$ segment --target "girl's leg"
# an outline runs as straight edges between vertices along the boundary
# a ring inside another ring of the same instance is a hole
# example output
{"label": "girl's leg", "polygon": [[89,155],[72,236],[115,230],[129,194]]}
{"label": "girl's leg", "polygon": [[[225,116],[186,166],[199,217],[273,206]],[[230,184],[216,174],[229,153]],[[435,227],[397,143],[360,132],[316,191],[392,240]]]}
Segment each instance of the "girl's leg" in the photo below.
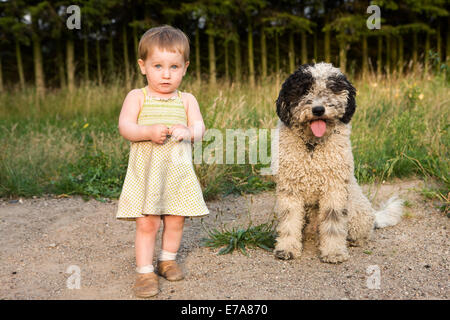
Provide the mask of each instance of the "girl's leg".
{"label": "girl's leg", "polygon": [[136,235],[135,244],[137,272],[136,280],[133,287],[135,295],[138,297],[146,298],[158,294],[159,290],[159,282],[158,277],[154,270],[152,262],[154,251],[156,236],[160,226],[161,216],[153,216],[149,215],[149,216],[138,218],[136,220]]}
{"label": "girl's leg", "polygon": [[185,217],[181,216],[174,216],[164,215],[163,217],[164,227],[162,235],[162,250],[172,253],[176,253],[180,247],[183,231]]}
{"label": "girl's leg", "polygon": [[162,276],[171,281],[177,281],[183,279],[184,277],[182,270],[175,261],[178,249],[179,249],[182,237],[184,222],[185,218],[181,216],[173,216],[163,215],[164,227],[162,237],[162,248],[158,263],[158,273]]}
{"label": "girl's leg", "polygon": [[149,216],[138,218],[136,218],[136,234],[135,243],[136,261],[137,268],[145,266],[152,265],[156,236],[160,226],[161,217],[149,215]]}

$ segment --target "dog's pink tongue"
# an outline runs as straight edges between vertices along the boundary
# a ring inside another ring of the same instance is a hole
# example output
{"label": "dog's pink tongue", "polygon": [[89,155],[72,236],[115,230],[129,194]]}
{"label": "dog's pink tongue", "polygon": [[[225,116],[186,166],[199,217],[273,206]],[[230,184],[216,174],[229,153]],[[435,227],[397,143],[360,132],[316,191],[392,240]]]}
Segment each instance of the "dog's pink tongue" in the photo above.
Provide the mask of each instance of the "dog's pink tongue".
{"label": "dog's pink tongue", "polygon": [[325,121],[321,120],[316,120],[311,122],[310,126],[313,133],[316,137],[322,137],[324,134],[326,130],[326,125]]}

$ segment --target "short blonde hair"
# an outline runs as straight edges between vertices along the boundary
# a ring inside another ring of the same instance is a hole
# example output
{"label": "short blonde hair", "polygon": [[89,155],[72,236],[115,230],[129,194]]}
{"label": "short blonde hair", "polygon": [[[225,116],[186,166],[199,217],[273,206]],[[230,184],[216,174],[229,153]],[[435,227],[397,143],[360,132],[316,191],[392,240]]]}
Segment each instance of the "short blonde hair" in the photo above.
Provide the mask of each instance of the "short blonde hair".
{"label": "short blonde hair", "polygon": [[145,61],[148,56],[152,53],[154,48],[157,47],[161,50],[165,50],[173,52],[178,52],[183,55],[185,61],[189,61],[189,55],[190,51],[188,38],[181,30],[168,25],[162,25],[164,26],[155,27],[150,29],[145,32],[141,38],[139,43],[138,50],[139,58]]}

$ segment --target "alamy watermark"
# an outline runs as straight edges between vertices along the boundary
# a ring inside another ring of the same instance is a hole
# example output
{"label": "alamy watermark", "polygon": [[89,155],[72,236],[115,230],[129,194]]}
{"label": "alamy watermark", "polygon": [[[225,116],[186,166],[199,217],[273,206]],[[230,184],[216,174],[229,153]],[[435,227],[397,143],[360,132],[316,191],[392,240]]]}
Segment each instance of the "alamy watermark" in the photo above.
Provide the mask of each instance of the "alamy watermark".
{"label": "alamy watermark", "polygon": [[[203,163],[210,164],[253,164],[270,165],[270,167],[262,168],[260,174],[265,175],[276,174],[277,170],[277,165],[279,134],[279,129],[249,128],[251,129],[226,129],[224,135],[223,131],[216,129],[210,129],[206,131],[203,139],[194,142],[193,147],[193,158],[194,164],[199,164]],[[270,141],[268,138],[270,133]],[[203,147],[204,143],[207,146]]]}
{"label": "alamy watermark", "polygon": [[371,265],[367,267],[366,272],[369,276],[366,281],[367,288],[370,289],[380,289],[381,287],[381,273],[380,269],[378,265]]}
{"label": "alamy watermark", "polygon": [[81,11],[79,6],[77,5],[71,5],[67,7],[66,12],[66,13],[71,15],[66,19],[66,25],[69,30],[77,29],[80,30],[81,28]]}
{"label": "alamy watermark", "polygon": [[186,161],[193,161],[194,164],[242,164],[250,164],[254,165],[259,164],[266,167],[261,168],[260,173],[263,175],[272,175],[277,173],[278,167],[278,155],[279,129],[252,128],[246,129],[208,129],[202,137],[202,123],[194,124],[194,140],[192,149],[190,143],[181,143],[171,151],[170,161],[178,165]]}
{"label": "alamy watermark", "polygon": [[[66,13],[71,15],[66,19],[66,25],[69,30],[77,29],[81,29],[81,8],[77,5],[71,5],[66,8]],[[366,21],[367,28],[371,30],[376,29],[381,29],[381,10],[379,6],[375,5],[368,6],[366,13],[371,14]]]}
{"label": "alamy watermark", "polygon": [[71,265],[66,269],[66,273],[71,274],[66,281],[66,285],[68,289],[80,289],[81,287],[81,270],[79,266],[75,265]]}
{"label": "alamy watermark", "polygon": [[367,9],[367,13],[373,13],[366,21],[367,28],[371,30],[376,29],[380,29],[381,27],[381,10],[379,6],[375,5],[370,5]]}

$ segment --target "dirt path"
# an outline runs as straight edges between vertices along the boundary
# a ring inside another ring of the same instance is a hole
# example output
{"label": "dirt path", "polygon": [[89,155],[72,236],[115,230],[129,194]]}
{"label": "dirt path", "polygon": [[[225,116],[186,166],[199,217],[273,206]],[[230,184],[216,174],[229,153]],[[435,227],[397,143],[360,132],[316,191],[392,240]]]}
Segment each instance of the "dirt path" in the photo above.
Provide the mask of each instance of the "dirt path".
{"label": "dirt path", "polygon": [[[363,187],[376,206],[395,192],[410,203],[410,207],[406,209],[407,215],[398,226],[375,231],[371,243],[363,248],[350,248],[350,260],[340,265],[321,264],[317,255],[317,247],[312,243],[306,243],[302,257],[294,261],[282,261],[275,259],[271,253],[260,249],[249,251],[249,258],[238,252],[228,255],[218,256],[216,250],[200,247],[200,239],[206,235],[199,220],[187,220],[179,260],[186,273],[186,279],[179,282],[160,281],[161,293],[153,299],[449,299],[449,219],[429,202],[425,201],[417,191],[424,183],[418,180],[409,180],[383,185],[377,190]],[[115,219],[116,201],[104,203],[93,200],[85,202],[79,197],[61,199],[49,198],[25,199],[13,204],[7,199],[0,200],[0,299],[133,299],[131,288],[134,281],[134,222],[119,221]],[[246,226],[249,212],[254,225],[271,220],[275,197],[273,191],[261,194],[241,197],[231,196],[221,200],[207,203],[212,214],[203,221],[209,226],[220,226],[223,222],[230,226]],[[376,265],[380,271],[380,289],[367,288],[367,267]],[[78,266],[80,271],[80,289],[67,289],[67,279],[72,275],[66,272],[70,266]],[[159,236],[157,254],[160,247]]]}

